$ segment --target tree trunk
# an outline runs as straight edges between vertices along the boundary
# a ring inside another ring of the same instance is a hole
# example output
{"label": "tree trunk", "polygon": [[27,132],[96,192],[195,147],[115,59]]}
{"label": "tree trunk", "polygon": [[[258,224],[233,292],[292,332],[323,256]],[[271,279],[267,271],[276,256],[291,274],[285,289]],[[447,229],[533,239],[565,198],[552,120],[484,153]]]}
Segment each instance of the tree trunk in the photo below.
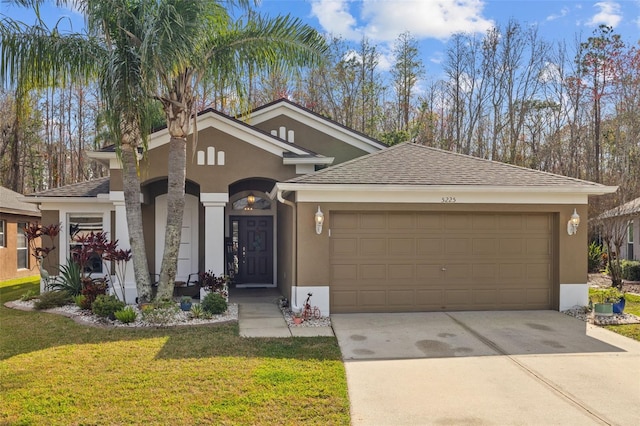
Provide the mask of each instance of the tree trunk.
{"label": "tree trunk", "polygon": [[164,253],[162,262],[159,285],[156,300],[168,299],[172,297],[177,270],[178,253],[180,246],[185,200],[186,154],[186,137],[180,137],[172,136],[169,143],[168,176],[167,209],[167,218]]}
{"label": "tree trunk", "polygon": [[145,246],[140,199],[140,184],[137,171],[136,151],[135,147],[123,140],[121,147],[121,156],[123,168],[123,184],[125,203],[126,216],[129,235],[129,241],[132,253],[134,272],[139,303],[151,301],[151,286]]}

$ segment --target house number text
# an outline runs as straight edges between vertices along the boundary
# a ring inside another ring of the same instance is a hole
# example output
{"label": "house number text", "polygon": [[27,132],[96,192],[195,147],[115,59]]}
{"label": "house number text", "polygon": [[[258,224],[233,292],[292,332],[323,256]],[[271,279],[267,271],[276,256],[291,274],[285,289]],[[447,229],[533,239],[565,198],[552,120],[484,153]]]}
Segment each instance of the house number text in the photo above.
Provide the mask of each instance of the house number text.
{"label": "house number text", "polygon": [[441,200],[442,203],[454,203],[456,202],[456,198],[454,197],[442,197]]}

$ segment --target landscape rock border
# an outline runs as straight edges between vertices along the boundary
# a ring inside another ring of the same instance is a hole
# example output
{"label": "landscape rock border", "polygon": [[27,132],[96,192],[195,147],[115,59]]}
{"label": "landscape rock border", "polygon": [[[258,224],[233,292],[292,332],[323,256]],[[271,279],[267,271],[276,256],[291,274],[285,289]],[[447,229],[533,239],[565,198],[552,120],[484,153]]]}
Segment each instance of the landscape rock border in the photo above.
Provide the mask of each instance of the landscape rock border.
{"label": "landscape rock border", "polygon": [[[79,324],[97,327],[132,328],[158,328],[220,324],[223,323],[233,322],[238,320],[238,305],[234,303],[230,303],[226,312],[223,314],[213,316],[209,319],[196,319],[189,316],[189,314],[178,309],[173,317],[167,323],[161,324],[148,323],[143,320],[140,309],[134,305],[130,305],[136,312],[136,319],[133,323],[126,324],[116,320],[98,317],[89,311],[83,310],[75,305],[67,305],[60,307],[38,311],[48,313],[61,315],[70,318]],[[37,311],[33,305],[35,301],[25,301],[17,300],[4,303],[4,307],[25,311]]]}

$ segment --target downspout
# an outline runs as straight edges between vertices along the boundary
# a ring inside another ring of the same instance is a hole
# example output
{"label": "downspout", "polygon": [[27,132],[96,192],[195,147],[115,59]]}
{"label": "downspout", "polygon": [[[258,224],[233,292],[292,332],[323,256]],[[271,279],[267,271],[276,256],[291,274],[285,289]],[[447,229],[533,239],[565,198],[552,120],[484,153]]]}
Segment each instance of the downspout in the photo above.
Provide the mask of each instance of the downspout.
{"label": "downspout", "polygon": [[291,307],[293,311],[298,311],[302,309],[297,303],[297,291],[293,291],[296,286],[297,274],[297,207],[295,203],[290,201],[283,198],[282,194],[283,190],[277,189],[277,197],[278,201],[292,208],[292,213],[293,217],[292,224],[292,247],[293,251],[292,262],[292,283],[291,287],[293,295],[292,295],[295,300],[291,300]]}

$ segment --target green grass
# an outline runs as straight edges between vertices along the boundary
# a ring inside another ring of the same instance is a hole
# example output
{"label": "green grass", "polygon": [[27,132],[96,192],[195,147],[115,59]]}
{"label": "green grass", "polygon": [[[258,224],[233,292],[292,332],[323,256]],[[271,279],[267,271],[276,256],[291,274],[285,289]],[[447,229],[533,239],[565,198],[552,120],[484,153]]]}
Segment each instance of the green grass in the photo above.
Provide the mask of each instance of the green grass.
{"label": "green grass", "polygon": [[[248,424],[255,425],[350,424],[345,373],[336,338],[251,339],[238,337],[237,324],[147,329],[98,328],[77,324],[71,320],[54,314],[16,311],[0,305],[0,424],[25,425],[74,425],[161,424],[184,425],[207,424],[225,425]],[[37,289],[37,283],[0,283],[0,301],[16,300],[29,289]]]}
{"label": "green grass", "polygon": [[[640,341],[640,324],[630,324],[628,325],[606,326],[607,329],[615,332],[624,336],[631,338],[635,340]],[[626,299],[626,303],[624,311],[625,313],[629,313],[640,317],[640,295],[627,294],[625,297]]]}

